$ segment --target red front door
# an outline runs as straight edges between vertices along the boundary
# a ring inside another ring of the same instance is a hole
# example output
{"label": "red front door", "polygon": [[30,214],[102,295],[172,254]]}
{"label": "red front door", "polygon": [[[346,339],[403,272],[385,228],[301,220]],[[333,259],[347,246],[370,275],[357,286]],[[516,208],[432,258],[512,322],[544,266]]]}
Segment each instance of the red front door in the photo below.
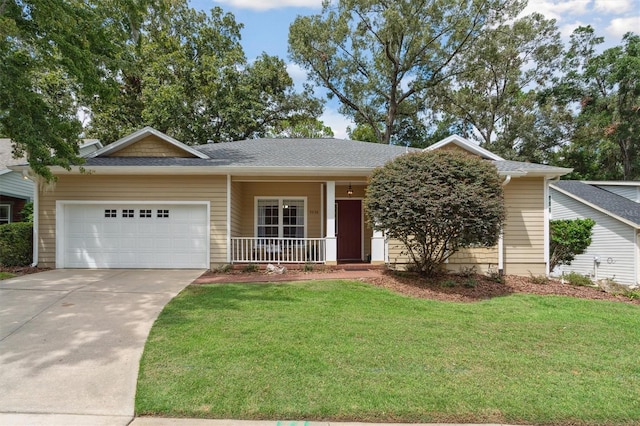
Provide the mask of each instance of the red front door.
{"label": "red front door", "polygon": [[336,200],[336,214],[337,224],[336,228],[337,236],[337,256],[338,260],[362,260],[362,205],[361,200]]}

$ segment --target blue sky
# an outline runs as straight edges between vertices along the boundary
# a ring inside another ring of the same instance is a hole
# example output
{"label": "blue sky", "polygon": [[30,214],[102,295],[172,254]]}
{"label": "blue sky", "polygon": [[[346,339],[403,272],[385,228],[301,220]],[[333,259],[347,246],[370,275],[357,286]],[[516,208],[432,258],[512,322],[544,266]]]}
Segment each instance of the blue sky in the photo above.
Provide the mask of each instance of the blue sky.
{"label": "blue sky", "polygon": [[[322,0],[191,0],[190,4],[195,8],[209,11],[213,6],[219,6],[235,16],[236,21],[243,24],[242,43],[246,56],[250,60],[264,52],[281,57],[289,64],[288,68],[291,75],[298,84],[304,82],[306,77],[304,72],[294,64],[290,63],[287,54],[288,27],[298,15],[308,15],[318,13],[321,9]],[[597,35],[605,37],[607,47],[619,44],[624,34],[629,31],[640,33],[640,0],[530,0],[524,14],[539,12],[550,18],[556,19],[558,27],[566,41],[573,30],[579,25],[593,25]],[[346,127],[350,124],[349,120],[339,114],[335,103],[326,103],[325,112],[322,118],[326,125],[331,126],[337,138],[346,138]]]}

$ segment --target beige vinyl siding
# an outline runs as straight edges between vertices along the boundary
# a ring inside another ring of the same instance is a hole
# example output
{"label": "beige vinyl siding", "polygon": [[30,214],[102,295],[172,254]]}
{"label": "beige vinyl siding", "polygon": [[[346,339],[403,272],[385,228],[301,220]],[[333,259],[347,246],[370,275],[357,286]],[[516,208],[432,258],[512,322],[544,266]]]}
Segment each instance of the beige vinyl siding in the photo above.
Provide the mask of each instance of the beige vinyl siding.
{"label": "beige vinyl siding", "polygon": [[193,158],[194,155],[153,135],[151,135],[142,139],[111,154],[110,157],[178,157]]}
{"label": "beige vinyl siding", "polygon": [[299,198],[306,197],[307,238],[320,238],[321,226],[321,212],[320,193],[321,185],[318,183],[300,183],[293,181],[289,182],[243,182],[239,183],[240,192],[239,203],[242,212],[239,225],[240,235],[231,234],[235,236],[253,237],[255,234],[255,197],[284,197]]}
{"label": "beige vinyl siding", "polygon": [[[507,214],[504,229],[504,273],[517,275],[544,274],[546,269],[546,263],[544,257],[544,219],[544,178],[514,178],[504,188],[505,206]],[[487,249],[477,248],[463,250],[453,256],[447,264],[447,269],[457,270],[463,267],[476,266],[479,272],[486,272],[490,268],[497,267],[498,257],[497,247]],[[402,254],[403,246],[398,240],[390,240],[388,246],[389,263],[401,266],[407,262],[407,256]]]}
{"label": "beige vinyl siding", "polygon": [[226,176],[101,176],[94,174],[60,176],[54,186],[54,191],[45,189],[41,191],[39,202],[40,215],[39,220],[39,265],[54,268],[56,251],[56,200],[135,201],[210,201],[210,255],[212,264],[226,263]]}
{"label": "beige vinyl siding", "polygon": [[[490,271],[497,271],[498,257],[498,251],[496,246],[489,248],[475,248],[463,249],[451,256],[445,266],[446,270],[451,271],[460,271],[469,268],[475,268],[475,272],[486,273]],[[403,253],[405,247],[399,240],[391,239],[388,245],[389,263],[393,266],[399,269],[404,269],[408,261],[408,256]]]}
{"label": "beige vinyl siding", "polygon": [[506,212],[506,219],[504,229],[504,274],[523,275],[540,275],[546,273],[545,244],[544,177],[536,178],[513,178],[504,188],[504,192]]}
{"label": "beige vinyl siding", "polygon": [[[339,182],[341,186],[343,182],[351,182],[354,187],[358,185],[366,185],[367,181],[367,176],[295,176],[287,175],[279,176],[255,176],[237,175],[233,177],[233,181],[240,182],[251,182],[286,183],[290,182],[307,183],[325,183],[330,181]],[[336,196],[340,195],[336,190]],[[348,183],[344,186],[347,187]]]}
{"label": "beige vinyl siding", "polygon": [[242,218],[243,206],[242,202],[243,198],[243,184],[238,182],[231,182],[231,235],[232,237],[241,235]]}
{"label": "beige vinyl siding", "polygon": [[476,272],[488,273],[490,271],[498,272],[498,251],[497,247],[485,248],[473,248],[463,249],[451,256],[448,261],[447,268],[448,270],[459,271],[470,268],[475,268]]}

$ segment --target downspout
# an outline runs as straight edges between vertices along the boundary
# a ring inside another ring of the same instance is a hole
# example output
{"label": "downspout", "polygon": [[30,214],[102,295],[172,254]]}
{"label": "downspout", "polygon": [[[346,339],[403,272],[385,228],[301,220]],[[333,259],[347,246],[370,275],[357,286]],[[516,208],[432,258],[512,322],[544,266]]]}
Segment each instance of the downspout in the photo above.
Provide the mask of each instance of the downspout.
{"label": "downspout", "polygon": [[39,234],[38,230],[39,226],[39,185],[37,179],[34,183],[33,215],[33,263],[29,266],[33,267],[37,267],[39,260],[38,261],[39,251],[38,246]]}
{"label": "downspout", "polygon": [[[499,235],[498,244],[498,272],[500,276],[504,275],[504,243],[503,232],[502,228]],[[505,179],[502,184],[503,188],[509,183],[511,179],[511,175],[507,175]]]}

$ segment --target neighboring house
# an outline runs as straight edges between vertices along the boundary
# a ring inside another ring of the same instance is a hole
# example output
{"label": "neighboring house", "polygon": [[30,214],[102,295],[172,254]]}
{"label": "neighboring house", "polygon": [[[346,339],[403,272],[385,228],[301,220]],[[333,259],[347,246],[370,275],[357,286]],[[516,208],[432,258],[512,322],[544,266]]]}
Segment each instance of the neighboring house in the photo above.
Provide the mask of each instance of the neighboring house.
{"label": "neighboring house", "polygon": [[[401,263],[405,261],[394,243],[386,240],[382,232],[374,232],[366,222],[363,204],[368,177],[375,168],[413,149],[402,147],[335,139],[262,139],[194,146],[188,146],[148,126],[91,154],[84,166],[89,173],[53,168],[58,182],[40,190],[37,197],[37,259],[41,266],[64,268],[208,268],[231,263],[322,263],[332,265],[342,262]],[[478,266],[480,270],[496,268],[511,274],[544,274],[548,266],[548,196],[548,182],[571,170],[535,164],[507,161],[455,135],[430,149],[460,149],[493,162],[504,179],[507,214],[504,236],[497,248],[469,250],[450,261],[451,268],[467,265]]]}
{"label": "neighboring house", "polygon": [[[0,224],[22,221],[20,214],[26,203],[32,201],[34,194],[34,183],[29,177],[27,170],[18,172],[10,169],[8,167],[26,163],[26,155],[19,158],[13,157],[11,140],[6,138],[0,138]],[[85,156],[101,148],[102,144],[97,139],[86,139],[79,148],[80,152],[80,156]]]}
{"label": "neighboring house", "polygon": [[34,195],[34,185],[32,181],[25,178],[27,175],[10,169],[7,167],[25,163],[26,158],[13,158],[11,139],[0,138],[0,224],[22,221],[20,214],[26,203],[32,200]]}
{"label": "neighboring house", "polygon": [[640,284],[640,182],[601,182],[559,181],[551,184],[551,218],[558,219],[592,218],[596,223],[593,229],[591,244],[583,254],[577,255],[571,265],[558,267],[554,272],[557,276],[562,272],[575,272],[589,276],[596,280],[609,278],[621,284],[632,286]]}

